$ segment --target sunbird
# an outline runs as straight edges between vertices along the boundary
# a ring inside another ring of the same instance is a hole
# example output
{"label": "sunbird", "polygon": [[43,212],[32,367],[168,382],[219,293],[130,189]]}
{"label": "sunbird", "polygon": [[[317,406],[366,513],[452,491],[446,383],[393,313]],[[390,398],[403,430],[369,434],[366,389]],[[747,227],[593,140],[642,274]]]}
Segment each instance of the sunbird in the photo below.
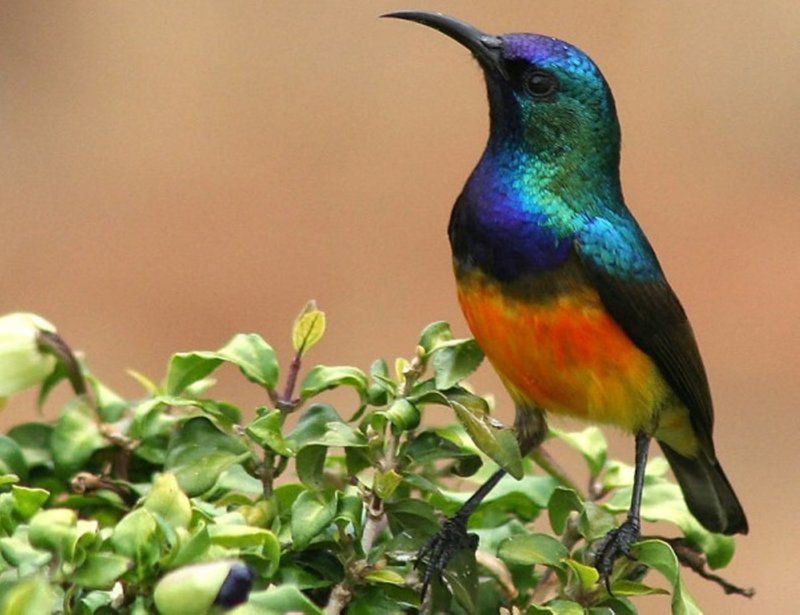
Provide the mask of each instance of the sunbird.
{"label": "sunbird", "polygon": [[[596,546],[594,563],[606,585],[617,557],[628,554],[640,535],[640,509],[649,444],[654,437],[665,454],[692,514],[707,530],[725,534],[748,533],[746,515],[716,457],[713,441],[713,410],[708,381],[691,326],[644,233],[624,202],[620,178],[620,127],[611,90],[596,64],[582,51],[565,41],[528,32],[491,36],[460,20],[438,13],[406,11],[384,15],[431,26],[469,49],[482,68],[487,88],[491,128],[486,147],[454,205],[448,227],[459,302],[472,333],[516,403],[515,430],[523,455],[540,445],[546,434],[546,415],[564,415],[620,428],[635,436],[635,474],[629,513],[621,526],[608,533]],[[419,559],[428,561],[423,580],[423,596],[433,575],[439,575],[457,550],[477,543],[465,533],[468,516],[506,472],[498,470],[420,552]]]}

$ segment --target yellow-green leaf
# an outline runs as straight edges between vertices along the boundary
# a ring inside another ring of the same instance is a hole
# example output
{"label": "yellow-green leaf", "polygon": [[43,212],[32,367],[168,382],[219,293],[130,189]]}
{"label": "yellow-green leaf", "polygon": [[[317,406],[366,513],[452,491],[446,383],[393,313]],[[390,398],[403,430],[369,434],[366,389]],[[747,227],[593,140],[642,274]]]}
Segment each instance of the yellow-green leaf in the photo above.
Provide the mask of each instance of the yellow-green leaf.
{"label": "yellow-green leaf", "polygon": [[295,320],[292,333],[292,340],[295,351],[302,354],[311,348],[321,339],[324,334],[326,326],[326,320],[325,313],[317,308],[316,304],[313,300],[308,302]]}

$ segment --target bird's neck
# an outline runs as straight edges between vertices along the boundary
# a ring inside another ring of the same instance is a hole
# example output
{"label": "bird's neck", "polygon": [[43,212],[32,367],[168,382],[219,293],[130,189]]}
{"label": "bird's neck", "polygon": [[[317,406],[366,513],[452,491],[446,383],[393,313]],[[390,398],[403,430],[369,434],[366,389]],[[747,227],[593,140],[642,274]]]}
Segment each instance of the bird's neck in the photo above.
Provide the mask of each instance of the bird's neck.
{"label": "bird's neck", "polygon": [[450,237],[457,266],[463,269],[477,268],[501,281],[511,281],[519,277],[560,267],[568,257],[574,237],[587,220],[602,211],[624,209],[616,166],[586,155],[576,160],[568,153],[560,157],[539,157],[524,146],[490,139],[487,149],[469,179],[454,209],[450,225]]}
{"label": "bird's neck", "polygon": [[486,183],[488,176],[494,176],[489,184],[510,186],[519,193],[519,201],[534,202],[544,207],[563,209],[565,216],[569,211],[577,215],[592,215],[603,209],[616,209],[624,204],[619,174],[619,147],[617,139],[579,141],[548,148],[539,148],[528,138],[493,131],[483,155],[474,174],[484,178],[475,181]]}

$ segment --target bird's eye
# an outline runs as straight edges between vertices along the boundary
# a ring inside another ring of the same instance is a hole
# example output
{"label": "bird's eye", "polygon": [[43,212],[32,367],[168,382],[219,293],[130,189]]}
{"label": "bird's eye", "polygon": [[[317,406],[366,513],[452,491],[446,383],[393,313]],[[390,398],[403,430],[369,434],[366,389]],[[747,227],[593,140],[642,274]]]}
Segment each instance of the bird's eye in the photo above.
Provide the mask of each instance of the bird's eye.
{"label": "bird's eye", "polygon": [[536,69],[529,72],[524,79],[524,85],[527,92],[533,97],[537,99],[543,99],[548,97],[555,93],[558,88],[558,81],[554,75],[545,71]]}

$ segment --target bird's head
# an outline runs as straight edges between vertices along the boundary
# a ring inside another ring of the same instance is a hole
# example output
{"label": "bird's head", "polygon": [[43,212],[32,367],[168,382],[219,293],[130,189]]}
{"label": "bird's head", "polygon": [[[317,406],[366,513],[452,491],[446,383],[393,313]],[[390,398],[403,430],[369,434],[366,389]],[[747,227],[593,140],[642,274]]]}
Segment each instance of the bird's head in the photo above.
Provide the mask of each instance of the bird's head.
{"label": "bird's head", "polygon": [[402,11],[385,16],[413,21],[436,29],[468,48],[478,61],[485,74],[490,104],[491,140],[499,146],[515,145],[538,158],[553,162],[579,153],[583,158],[598,156],[612,166],[618,165],[619,127],[612,95],[607,83],[596,65],[584,52],[562,40],[536,34],[489,35],[462,21],[437,13]]}

